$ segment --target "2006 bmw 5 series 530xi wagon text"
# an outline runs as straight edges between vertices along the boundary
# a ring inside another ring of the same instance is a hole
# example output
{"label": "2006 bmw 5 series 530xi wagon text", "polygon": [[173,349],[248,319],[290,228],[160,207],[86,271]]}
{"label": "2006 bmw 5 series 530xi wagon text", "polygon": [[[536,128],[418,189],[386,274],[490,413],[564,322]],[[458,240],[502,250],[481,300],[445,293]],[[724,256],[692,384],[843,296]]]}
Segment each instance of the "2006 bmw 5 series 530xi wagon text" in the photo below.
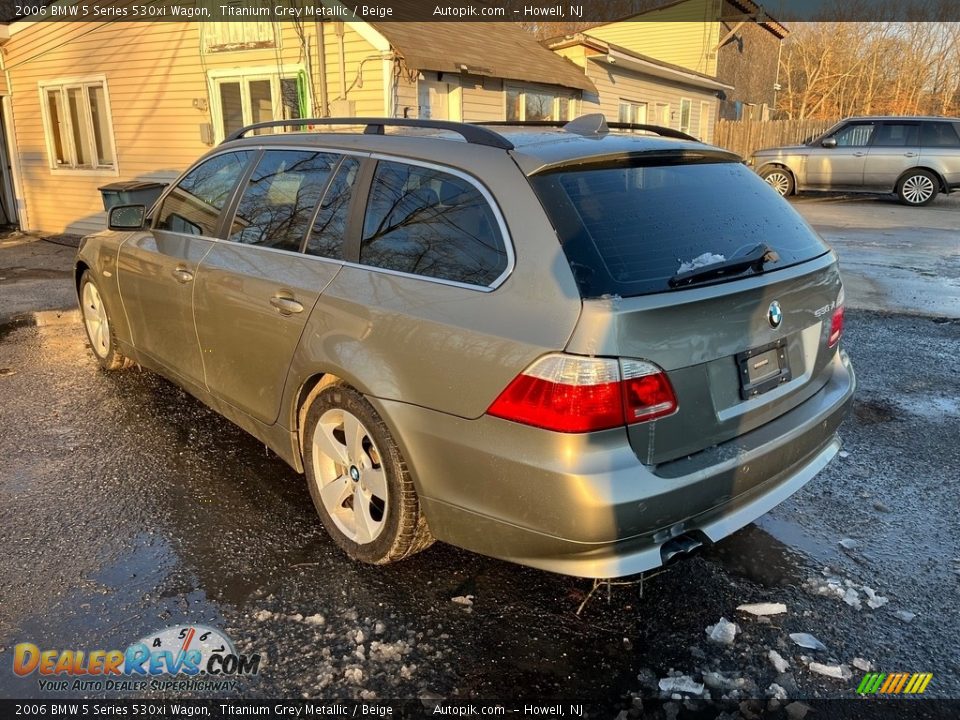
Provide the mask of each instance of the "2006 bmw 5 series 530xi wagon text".
{"label": "2006 bmw 5 series 530xi wagon text", "polygon": [[[320,518],[336,543],[353,559],[380,564],[408,557],[438,539],[477,552],[560,573],[605,579],[642,572],[728,535],[777,505],[816,475],[840,449],[836,433],[855,390],[854,371],[840,346],[845,300],[835,254],[776,192],[731,154],[664,127],[610,125],[589,115],[564,126],[482,126],[423,120],[367,119],[274,121],[242,129],[202,158],[166,190],[153,207],[112,207],[107,231],[84,238],[76,262],[76,285],[89,340],[102,367],[115,370],[135,361],[167,377],[271,447],[306,479]],[[307,124],[331,126],[323,132],[275,132]]]}

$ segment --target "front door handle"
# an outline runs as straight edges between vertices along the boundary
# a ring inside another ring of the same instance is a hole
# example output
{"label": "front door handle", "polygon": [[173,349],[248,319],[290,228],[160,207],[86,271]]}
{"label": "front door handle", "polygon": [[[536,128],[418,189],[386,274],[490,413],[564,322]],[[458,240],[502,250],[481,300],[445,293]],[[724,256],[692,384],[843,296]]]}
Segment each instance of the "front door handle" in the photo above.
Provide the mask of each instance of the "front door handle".
{"label": "front door handle", "polygon": [[187,283],[193,280],[194,276],[192,272],[183,268],[178,267],[172,271],[173,277],[179,282],[183,284]]}
{"label": "front door handle", "polygon": [[917,153],[913,152],[908,152],[904,153],[904,156],[909,158],[916,157],[917,155]]}
{"label": "front door handle", "polygon": [[277,309],[280,314],[289,315],[303,312],[304,306],[291,297],[280,295],[270,298],[270,304]]}
{"label": "front door handle", "polygon": [[861,151],[858,151],[853,154],[854,157],[862,157],[866,155],[866,153]]}

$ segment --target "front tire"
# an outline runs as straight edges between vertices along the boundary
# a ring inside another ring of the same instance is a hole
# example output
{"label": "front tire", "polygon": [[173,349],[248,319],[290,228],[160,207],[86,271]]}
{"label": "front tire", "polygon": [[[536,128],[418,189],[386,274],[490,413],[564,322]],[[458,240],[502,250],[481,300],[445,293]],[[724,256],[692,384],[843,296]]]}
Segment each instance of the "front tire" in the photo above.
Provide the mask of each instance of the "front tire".
{"label": "front tire", "polygon": [[308,408],[304,429],[304,466],[312,499],[325,528],[337,544],[354,560],[371,564],[386,564],[406,558],[428,547],[433,540],[421,511],[416,491],[399,449],[388,429],[371,404],[356,390],[338,381],[322,389]]}
{"label": "front tire", "polygon": [[939,188],[939,181],[933,174],[925,170],[914,170],[905,174],[900,180],[897,185],[896,191],[901,203],[910,206],[918,207],[928,205],[936,198]]}
{"label": "front tire", "polygon": [[769,185],[779,194],[784,197],[790,196],[794,193],[795,185],[793,177],[789,170],[779,166],[775,166],[763,170],[760,175],[763,180]]}
{"label": "front tire", "polygon": [[110,317],[99,290],[90,271],[86,270],[81,277],[79,289],[80,307],[86,332],[90,346],[101,367],[108,371],[117,370],[131,365],[131,361],[119,352]]}

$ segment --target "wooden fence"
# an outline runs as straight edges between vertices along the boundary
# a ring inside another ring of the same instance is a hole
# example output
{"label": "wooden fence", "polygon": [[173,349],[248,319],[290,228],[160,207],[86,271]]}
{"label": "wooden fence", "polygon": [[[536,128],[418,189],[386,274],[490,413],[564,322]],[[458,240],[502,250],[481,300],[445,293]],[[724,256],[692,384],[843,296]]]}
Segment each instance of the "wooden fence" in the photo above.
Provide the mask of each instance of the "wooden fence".
{"label": "wooden fence", "polygon": [[746,158],[755,151],[760,149],[800,143],[812,136],[819,135],[837,122],[836,120],[744,120],[738,121],[718,120],[714,136],[714,144],[733,151]]}

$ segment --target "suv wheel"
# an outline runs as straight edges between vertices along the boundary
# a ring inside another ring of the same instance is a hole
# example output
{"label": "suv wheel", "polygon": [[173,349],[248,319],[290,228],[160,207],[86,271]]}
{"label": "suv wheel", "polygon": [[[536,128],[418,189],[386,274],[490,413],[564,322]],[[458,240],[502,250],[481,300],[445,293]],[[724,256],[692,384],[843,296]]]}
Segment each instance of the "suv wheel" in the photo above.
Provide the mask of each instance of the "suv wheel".
{"label": "suv wheel", "polygon": [[904,204],[912,206],[923,206],[929,204],[938,195],[938,180],[933,174],[925,170],[914,170],[905,174],[900,180],[896,188],[900,201]]}
{"label": "suv wheel", "polygon": [[337,383],[324,388],[309,407],[304,428],[304,465],[312,499],[324,525],[335,541],[352,559],[373,564],[385,564],[405,558],[428,547],[433,541],[421,512],[414,486],[398,448],[389,431],[370,403],[357,391],[344,384]]}
{"label": "suv wheel", "polygon": [[794,190],[794,181],[791,173],[787,170],[781,167],[772,167],[765,170],[761,173],[761,177],[782,196],[786,197],[793,194]]}
{"label": "suv wheel", "polygon": [[118,351],[115,337],[108,312],[98,288],[88,269],[82,274],[79,291],[81,312],[89,343],[101,367],[106,370],[115,370],[131,365],[130,361]]}

